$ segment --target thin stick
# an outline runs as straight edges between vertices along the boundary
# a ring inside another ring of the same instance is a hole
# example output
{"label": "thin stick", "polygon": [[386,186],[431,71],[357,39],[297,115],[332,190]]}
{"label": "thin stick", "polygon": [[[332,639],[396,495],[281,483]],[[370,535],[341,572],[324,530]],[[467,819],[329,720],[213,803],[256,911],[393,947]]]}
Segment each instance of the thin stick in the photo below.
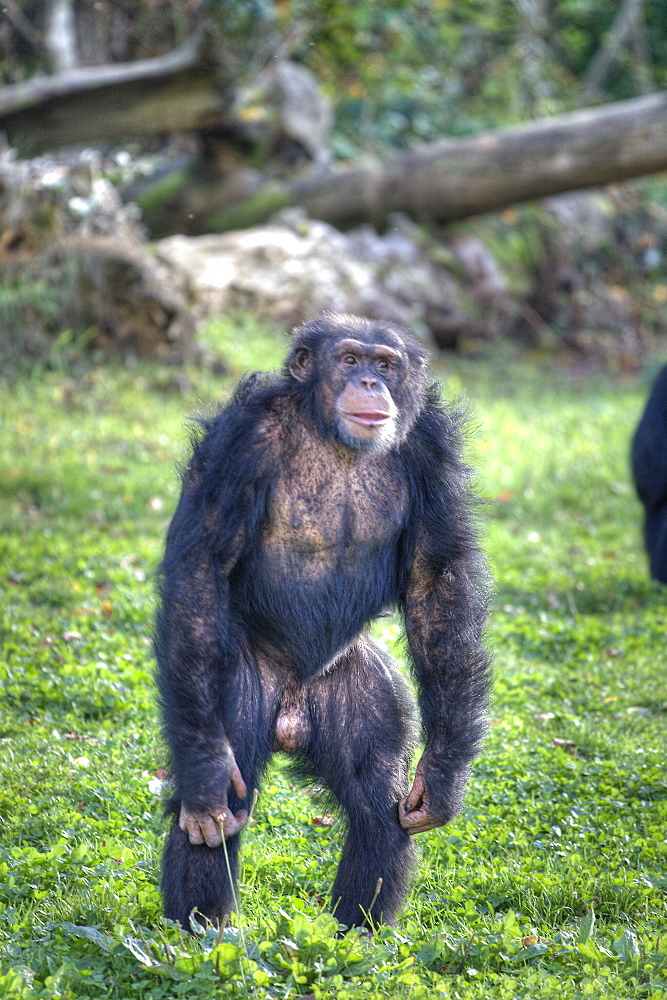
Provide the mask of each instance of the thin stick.
{"label": "thin stick", "polygon": [[255,807],[257,803],[259,795],[259,792],[257,788],[254,788],[248,818],[248,824],[252,820]]}
{"label": "thin stick", "polygon": [[374,894],[371,900],[370,906],[366,909],[360,905],[360,909],[364,916],[369,926],[372,933],[376,933],[377,925],[372,914],[373,907],[379,896],[383,883],[383,878],[378,876],[375,889]]}
{"label": "thin stick", "polygon": [[467,943],[465,950],[458,966],[456,970],[456,974],[460,974],[462,970],[476,936],[474,932]]}
{"label": "thin stick", "polygon": [[[248,961],[247,949],[242,925],[240,909],[231,870],[231,867],[224,832],[224,823],[225,817],[220,814],[216,819],[220,827],[222,840],[222,844],[234,907],[237,914],[239,934],[246,959]],[[240,966],[243,982],[247,986],[245,971],[241,962]]]}
{"label": "thin stick", "polygon": [[229,915],[225,914],[221,920],[219,929],[214,942],[214,947],[221,943],[225,929],[226,929],[229,919]]}
{"label": "thin stick", "polygon": [[373,907],[379,896],[383,883],[383,877],[378,877],[376,884],[375,891],[370,904],[368,911],[369,915],[372,914]]}

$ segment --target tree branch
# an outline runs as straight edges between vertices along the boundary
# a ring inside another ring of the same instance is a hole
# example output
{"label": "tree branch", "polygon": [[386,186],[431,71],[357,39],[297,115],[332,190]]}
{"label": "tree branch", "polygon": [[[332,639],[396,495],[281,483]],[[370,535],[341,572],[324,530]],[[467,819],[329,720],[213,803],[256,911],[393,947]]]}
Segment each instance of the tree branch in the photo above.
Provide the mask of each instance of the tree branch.
{"label": "tree branch", "polygon": [[40,51],[44,48],[44,40],[42,34],[34,28],[30,21],[25,16],[17,4],[16,0],[6,0],[5,7],[5,11],[7,18],[16,30],[35,50]]}
{"label": "tree branch", "polygon": [[31,155],[63,146],[174,132],[220,125],[233,98],[214,52],[214,39],[205,26],[180,47],[163,56],[129,63],[72,69],[53,76],[43,76],[0,89],[0,129],[5,132],[10,144]]}
{"label": "tree branch", "polygon": [[623,45],[632,37],[633,27],[641,16],[641,11],[643,0],[625,0],[612,26],[590,64],[584,79],[584,87],[582,93],[582,102],[585,103],[593,98],[602,86]]}
{"label": "tree branch", "polygon": [[53,70],[58,73],[69,71],[77,67],[79,63],[76,30],[76,23],[74,11],[73,0],[51,0],[46,20],[45,46],[49,54]]}

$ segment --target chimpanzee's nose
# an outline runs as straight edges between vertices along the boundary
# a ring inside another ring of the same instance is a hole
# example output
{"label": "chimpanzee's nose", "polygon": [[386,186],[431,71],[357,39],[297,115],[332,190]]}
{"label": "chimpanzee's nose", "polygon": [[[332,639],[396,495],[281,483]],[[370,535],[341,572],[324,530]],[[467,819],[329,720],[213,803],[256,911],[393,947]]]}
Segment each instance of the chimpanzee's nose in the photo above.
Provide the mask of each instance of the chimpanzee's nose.
{"label": "chimpanzee's nose", "polygon": [[360,380],[361,385],[365,388],[370,389],[375,388],[377,384],[377,379],[370,376],[363,376]]}

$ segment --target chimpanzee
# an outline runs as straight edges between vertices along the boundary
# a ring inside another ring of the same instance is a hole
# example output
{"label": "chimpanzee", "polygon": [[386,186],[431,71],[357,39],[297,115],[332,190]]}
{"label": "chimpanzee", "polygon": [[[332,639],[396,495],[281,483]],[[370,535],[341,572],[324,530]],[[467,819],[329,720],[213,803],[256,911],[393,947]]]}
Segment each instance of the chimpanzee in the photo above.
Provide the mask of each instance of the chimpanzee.
{"label": "chimpanzee", "polygon": [[632,446],[632,469],[637,492],[645,508],[644,533],[645,546],[649,557],[650,573],[653,578],[667,584],[667,365],[659,373],[653,386],[641,419],[634,435]]}
{"label": "chimpanzee", "polygon": [[[475,536],[467,469],[460,457],[460,418],[441,404],[437,387],[427,383],[427,354],[410,332],[390,323],[327,313],[296,329],[282,373],[256,373],[242,381],[232,401],[199,432],[167,539],[156,633],[159,690],[176,791],[170,807],[175,815],[163,858],[162,888],[166,915],[187,927],[191,910],[217,924],[234,905],[227,864],[235,874],[240,833],[248,819],[249,800],[273,751],[292,753],[300,774],[324,784],[347,817],[347,835],[333,889],[334,915],[346,927],[396,919],[414,857],[410,835],[443,825],[459,812],[469,770],[483,735],[489,667],[482,637],[486,608],[486,573]],[[391,606],[401,610],[418,691],[425,748],[409,793],[408,772],[415,736],[413,699],[390,658],[366,637],[368,623]]]}

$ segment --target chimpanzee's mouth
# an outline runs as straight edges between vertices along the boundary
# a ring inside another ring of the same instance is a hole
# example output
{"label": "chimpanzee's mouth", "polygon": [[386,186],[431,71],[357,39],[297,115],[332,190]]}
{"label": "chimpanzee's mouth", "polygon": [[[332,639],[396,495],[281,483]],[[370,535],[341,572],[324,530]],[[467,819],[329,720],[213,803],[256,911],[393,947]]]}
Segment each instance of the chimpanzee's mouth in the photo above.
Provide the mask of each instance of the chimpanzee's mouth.
{"label": "chimpanzee's mouth", "polygon": [[385,412],[369,411],[363,411],[352,413],[345,413],[344,415],[347,419],[365,426],[379,426],[391,419],[391,415]]}

